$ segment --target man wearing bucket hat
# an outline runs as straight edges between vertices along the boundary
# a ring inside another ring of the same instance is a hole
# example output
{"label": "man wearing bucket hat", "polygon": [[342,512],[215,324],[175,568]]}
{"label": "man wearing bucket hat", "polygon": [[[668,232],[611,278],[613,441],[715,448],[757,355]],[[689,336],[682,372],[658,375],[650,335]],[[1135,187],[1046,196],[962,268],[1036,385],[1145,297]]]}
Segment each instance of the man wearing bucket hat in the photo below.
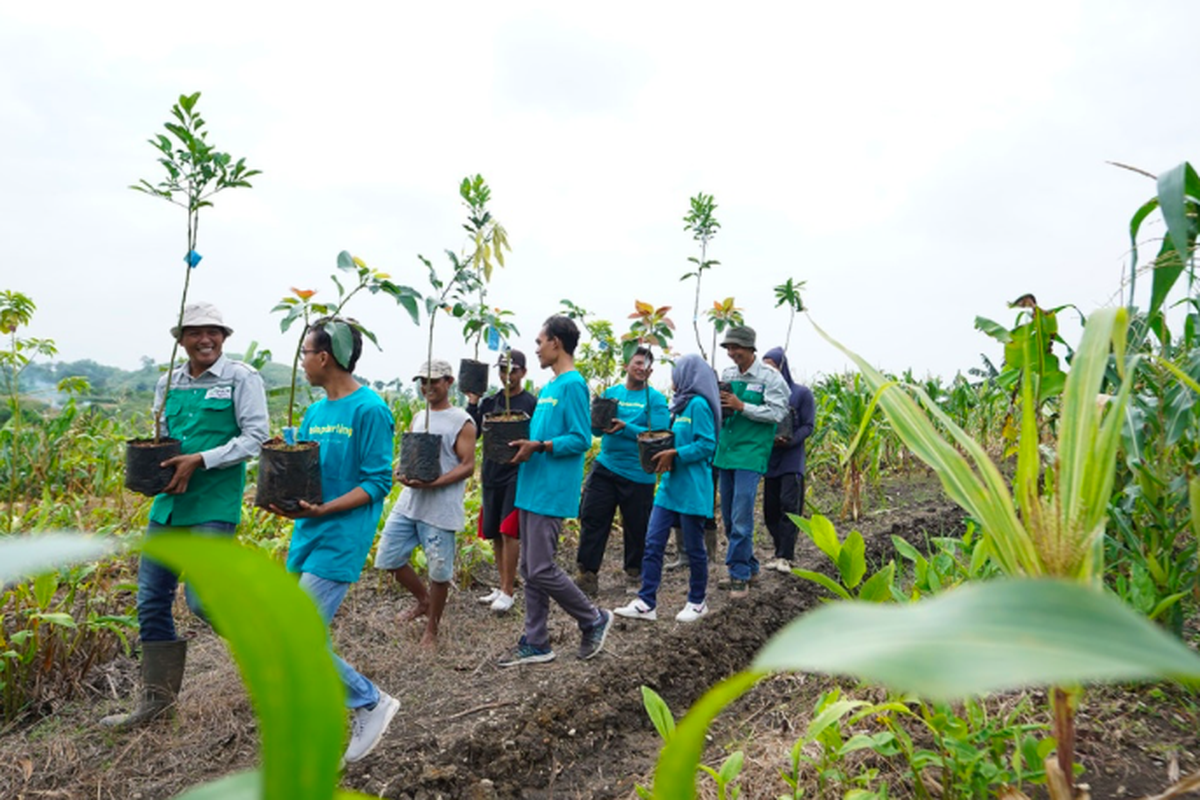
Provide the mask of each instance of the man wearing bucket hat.
{"label": "man wearing bucket hat", "polygon": [[[501,615],[510,611],[514,603],[514,588],[519,556],[519,517],[515,504],[517,478],[519,466],[485,458],[481,470],[481,512],[479,536],[492,542],[499,576],[499,586],[477,600],[491,609]],[[506,411],[521,412],[532,418],[537,402],[536,396],[525,390],[523,384],[526,373],[526,357],[522,351],[512,349],[500,355],[497,365],[503,387],[494,394],[481,400],[479,395],[468,393],[468,410],[482,436],[489,436],[481,424],[488,415]]]}
{"label": "man wearing bucket hat", "polygon": [[726,560],[730,578],[723,585],[729,589],[732,600],[748,597],[749,582],[757,576],[759,567],[753,551],[754,509],[759,481],[767,469],[777,425],[788,412],[788,389],[779,373],[769,368],[756,358],[756,334],[752,328],[745,326],[730,327],[721,345],[735,365],[725,369],[721,376],[721,403],[726,415],[722,425],[714,464],[719,470],[719,491],[722,517],[729,543]]}
{"label": "man wearing bucket hat", "polygon": [[[476,436],[475,425],[469,413],[450,404],[449,396],[454,380],[452,366],[444,360],[436,359],[422,364],[415,377],[426,400],[429,414],[418,413],[413,420],[411,431],[434,434],[439,438],[439,476],[430,482],[419,481],[403,474],[398,464],[395,477],[404,487],[383,529],[375,560],[375,568],[388,570],[416,598],[416,604],[401,615],[401,622],[409,622],[423,616],[428,618],[420,646],[431,650],[436,647],[439,626],[453,576],[457,533],[465,524],[464,503],[466,480],[474,473]],[[428,588],[410,565],[411,554],[419,543],[425,555],[429,582]]]}
{"label": "man wearing bucket hat", "polygon": [[[170,333],[184,349],[188,360],[173,371],[169,394],[165,373],[156,386],[154,412],[163,407],[162,433],[180,440],[182,454],[165,461],[161,466],[174,469],[173,478],[151,506],[147,537],[173,530],[232,536],[240,519],[245,478],[245,462],[258,454],[270,431],[263,381],[255,369],[223,355],[223,343],[234,331],[224,323],[221,313],[211,303],[199,302],[186,305],[181,324],[171,328]],[[107,716],[100,722],[107,727],[127,728],[147,722],[172,709],[183,679],[187,642],[177,638],[172,611],[178,580],[177,573],[144,556],[139,563],[137,607],[142,653],[141,669],[143,685],[140,703],[132,713]],[[192,611],[203,618],[201,608],[189,586],[186,599]]]}

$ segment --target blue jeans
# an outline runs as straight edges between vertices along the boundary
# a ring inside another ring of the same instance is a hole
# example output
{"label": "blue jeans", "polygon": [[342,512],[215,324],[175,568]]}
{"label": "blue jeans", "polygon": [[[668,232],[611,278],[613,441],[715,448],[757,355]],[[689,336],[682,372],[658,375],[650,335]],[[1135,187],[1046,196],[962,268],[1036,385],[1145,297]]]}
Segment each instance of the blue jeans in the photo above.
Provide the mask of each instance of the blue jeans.
{"label": "blue jeans", "polygon": [[645,549],[641,571],[642,586],[638,597],[648,606],[655,609],[657,591],[661,582],[663,554],[672,527],[680,527],[683,534],[684,546],[689,560],[690,574],[688,602],[698,605],[704,602],[706,593],[708,572],[704,538],[704,516],[683,514],[654,505],[651,513],[646,535]]}
{"label": "blue jeans", "polygon": [[[299,584],[312,598],[321,616],[327,627],[343,600],[351,584],[329,580],[310,573],[301,573]],[[330,642],[330,652],[339,675],[346,689],[346,707],[353,708],[376,705],[380,698],[380,693],[377,687],[332,651],[332,643]]]}
{"label": "blue jeans", "polygon": [[719,477],[721,511],[729,543],[726,562],[732,580],[747,581],[759,572],[759,564],[754,554],[753,545],[754,513],[758,485],[761,475],[755,471],[721,469]]}
{"label": "blue jeans", "polygon": [[[178,574],[156,561],[142,555],[139,563],[137,605],[140,639],[145,642],[175,641],[177,637],[172,610],[179,578]],[[146,530],[146,539],[164,533],[186,533],[209,534],[232,537],[236,529],[236,524],[225,522],[208,522],[186,527],[167,526],[151,521]],[[207,623],[207,618],[191,586],[187,584],[185,594],[189,609]]]}

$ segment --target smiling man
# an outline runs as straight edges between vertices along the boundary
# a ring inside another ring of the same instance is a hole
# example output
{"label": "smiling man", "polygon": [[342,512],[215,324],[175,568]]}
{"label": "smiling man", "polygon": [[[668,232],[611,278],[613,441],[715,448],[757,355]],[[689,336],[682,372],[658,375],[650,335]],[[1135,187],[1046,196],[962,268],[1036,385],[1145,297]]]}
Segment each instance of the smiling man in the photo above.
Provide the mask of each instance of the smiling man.
{"label": "smiling man", "polygon": [[788,411],[788,388],[777,371],[766,366],[756,357],[756,333],[751,327],[735,326],[730,328],[721,344],[733,364],[722,373],[721,380],[727,386],[720,392],[720,403],[727,414],[722,424],[714,465],[718,468],[721,515],[729,542],[726,560],[730,578],[718,586],[729,589],[731,599],[742,599],[749,595],[749,583],[757,577],[760,568],[753,549],[754,510],[759,480],[767,470],[777,425]]}
{"label": "smiling man", "polygon": [[[388,570],[416,599],[415,605],[401,615],[400,622],[408,622],[425,615],[428,620],[419,646],[428,650],[436,647],[439,626],[453,575],[457,544],[456,533],[464,527],[465,480],[474,473],[476,437],[475,424],[467,412],[450,404],[449,398],[454,379],[451,365],[444,360],[436,359],[422,365],[414,377],[427,401],[428,413],[414,415],[412,431],[437,435],[440,439],[439,464],[441,473],[434,481],[424,482],[407,477],[397,469],[395,477],[404,487],[384,527],[376,555],[375,568]],[[419,543],[425,553],[429,583],[428,588],[410,564],[411,555]]]}
{"label": "smiling man", "polygon": [[[162,463],[175,471],[172,480],[152,505],[146,537],[166,532],[189,532],[232,536],[240,519],[245,478],[245,462],[259,453],[269,429],[265,392],[261,376],[250,366],[223,356],[223,344],[233,332],[213,305],[202,302],[186,306],[181,324],[170,332],[184,349],[188,360],[171,373],[171,391],[166,393],[167,375],[163,375],[156,386],[154,410],[163,407],[162,434],[180,439],[182,454]],[[134,712],[106,717],[101,721],[105,726],[124,728],[144,723],[170,710],[181,686],[188,642],[177,638],[172,611],[178,580],[177,574],[145,556],[139,563],[137,607],[142,653],[143,695]],[[188,606],[203,619],[202,609],[189,588],[187,594]]]}

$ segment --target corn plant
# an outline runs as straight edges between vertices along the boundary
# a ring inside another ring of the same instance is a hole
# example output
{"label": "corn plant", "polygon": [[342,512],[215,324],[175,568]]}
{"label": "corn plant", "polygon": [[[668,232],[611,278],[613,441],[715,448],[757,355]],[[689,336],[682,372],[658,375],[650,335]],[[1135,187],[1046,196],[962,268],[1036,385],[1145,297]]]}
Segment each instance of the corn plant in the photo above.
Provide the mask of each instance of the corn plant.
{"label": "corn plant", "polygon": [[[264,797],[285,797],[300,800],[349,800],[366,796],[336,789],[345,725],[342,690],[327,644],[327,632],[314,604],[292,577],[264,555],[225,539],[182,535],[165,535],[146,541],[145,552],[178,572],[186,571],[212,620],[228,643],[249,690],[258,717],[262,751],[261,768],[228,776],[189,790],[178,796],[184,800],[257,800]],[[60,534],[34,538],[15,537],[0,541],[0,584],[65,562],[95,559],[112,550],[112,542]],[[255,608],[255,615],[246,615],[246,607]]]}
{"label": "corn plant", "polygon": [[[1118,441],[1131,387],[1129,366],[1125,362],[1126,310],[1107,309],[1092,313],[1063,390],[1056,461],[1042,473],[1035,420],[1033,381],[1022,380],[1022,430],[1013,495],[990,457],[917,387],[899,388],[854,353],[834,343],[856,363],[899,437],[939,475],[946,493],[980,524],[988,556],[1010,579],[963,587],[923,602],[894,607],[865,604],[831,604],[788,625],[755,659],[754,670],[795,669],[851,674],[932,699],[948,699],[1028,685],[1073,686],[1085,681],[1196,677],[1200,672],[1200,657],[1114,598],[1099,591],[1103,568],[1103,538],[1108,500],[1112,492]],[[1074,700],[1066,689],[1052,689],[1054,739],[1057,743],[1052,784],[1059,797],[1073,797],[1074,751]],[[723,703],[752,682],[754,676],[721,684],[697,704],[695,725],[702,730]],[[683,789],[676,767],[692,753],[677,732],[673,754],[659,758],[665,788]],[[1122,384],[1103,410],[1095,400],[1109,364],[1110,345]],[[663,797],[692,797],[689,789],[680,795],[665,791]]]}
{"label": "corn plant", "polygon": [[[144,179],[129,188],[161,199],[184,208],[187,214],[187,247],[183,260],[186,266],[180,300],[177,327],[182,327],[192,270],[197,267],[202,257],[196,252],[200,209],[213,206],[211,198],[216,194],[230,188],[251,188],[250,179],[262,171],[246,167],[244,157],[234,161],[230,154],[217,151],[207,140],[206,123],[196,108],[201,93],[181,95],[170,111],[175,121],[167,121],[163,126],[172,137],[157,133],[149,142],[160,153],[158,160],[168,175],[156,184]],[[163,401],[156,412],[154,420],[154,441],[160,440],[162,414],[171,385],[179,344],[177,338],[172,348]]]}
{"label": "corn plant", "polygon": [[832,523],[824,515],[814,514],[807,520],[795,514],[788,514],[789,518],[809,537],[823,554],[829,558],[835,569],[840,582],[822,573],[799,568],[791,570],[796,576],[817,583],[841,599],[846,600],[856,599],[869,602],[884,602],[893,600],[895,569],[895,562],[890,562],[868,578],[864,539],[859,531],[853,530],[841,541]]}
{"label": "corn plant", "polygon": [[1134,170],[1156,180],[1156,195],[1140,207],[1130,220],[1131,254],[1128,308],[1131,314],[1134,308],[1138,267],[1139,235],[1143,224],[1157,210],[1166,224],[1168,233],[1161,241],[1159,252],[1151,265],[1154,277],[1147,316],[1153,328],[1165,344],[1165,319],[1161,313],[1169,293],[1186,267],[1189,274],[1189,285],[1194,285],[1195,281],[1193,257],[1200,217],[1200,178],[1189,162],[1184,162],[1158,176],[1139,170]]}
{"label": "corn plant", "polygon": [[839,516],[857,521],[863,512],[863,489],[868,478],[877,480],[885,441],[886,422],[876,412],[876,404],[862,377],[858,374],[841,376],[832,376],[821,383],[819,392],[823,399],[818,408],[817,428],[827,430],[822,444],[831,449],[837,458],[837,466],[843,491],[843,505]]}
{"label": "corn plant", "polygon": [[[713,196],[699,193],[690,199],[690,209],[683,219],[685,223],[684,231],[692,234],[693,240],[699,242],[699,257],[689,256],[688,260],[695,268],[682,276],[681,280],[685,281],[692,278],[696,281],[692,322],[698,349],[702,358],[709,359],[703,348],[698,325],[702,275],[704,271],[720,264],[720,261],[707,259],[707,248],[710,241],[718,232],[721,226],[714,214],[716,207]],[[714,343],[712,359],[714,367],[716,347]]]}
{"label": "corn plant", "polygon": [[[697,766],[698,770],[712,779],[716,787],[718,800],[736,800],[740,795],[741,789],[735,783],[744,763],[744,752],[739,750],[729,755],[717,769],[703,764]],[[650,687],[643,685],[641,689],[644,707],[655,728],[664,742],[669,742],[675,730],[674,718],[666,701]],[[636,791],[640,798],[648,798],[652,796],[648,790],[638,784]]]}

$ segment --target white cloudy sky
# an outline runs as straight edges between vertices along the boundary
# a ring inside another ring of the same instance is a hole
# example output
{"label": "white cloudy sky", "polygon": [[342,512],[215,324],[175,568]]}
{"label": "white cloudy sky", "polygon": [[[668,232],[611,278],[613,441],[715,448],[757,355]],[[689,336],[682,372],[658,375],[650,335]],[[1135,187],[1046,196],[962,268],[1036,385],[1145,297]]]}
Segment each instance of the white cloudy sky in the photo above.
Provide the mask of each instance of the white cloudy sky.
{"label": "white cloudy sky", "polygon": [[[1159,172],[1196,155],[1195,58],[1187,37],[1200,20],[1200,4],[1188,2],[832,3],[349,3],[277,6],[243,3],[6,3],[0,10],[0,284],[33,296],[39,310],[29,334],[57,339],[62,357],[135,367],[143,354],[165,361],[183,273],[184,211],[125,188],[139,178],[160,178],[149,144],[179,93],[199,90],[211,142],[263,171],[252,189],[224,193],[202,219],[192,297],[218,303],[236,332],[231,351],[253,338],[282,355],[294,346],[267,312],[290,285],[321,289],[330,298],[336,253],[346,248],[403,282],[426,287],[417,253],[435,257],[462,244],[456,183],[467,173],[482,172],[493,188],[493,208],[514,243],[508,267],[496,275],[490,297],[516,313],[527,351],[541,322],[565,296],[623,327],[635,298],[675,307],[678,351],[696,352],[690,323],[694,284],[679,281],[695,248],[680,221],[696,191],[715,194],[722,228],[710,251],[723,264],[704,276],[702,304],[733,295],[766,346],[782,343],[787,315],[774,307],[771,287],[789,277],[806,280],[813,317],[827,330],[885,368],[952,374],[998,349],[971,326],[975,314],[1011,321],[1005,302],[1030,291],[1046,306],[1073,302],[1086,311],[1113,301],[1119,291],[1130,215],[1154,191],[1151,180],[1104,164],[1111,159]],[[359,371],[373,379],[412,374],[423,355],[422,335],[389,300],[368,297],[350,310],[378,332],[385,353],[368,352]],[[790,346],[800,375],[840,370],[844,359],[799,320]],[[440,318],[437,353],[456,360],[467,349]]]}

